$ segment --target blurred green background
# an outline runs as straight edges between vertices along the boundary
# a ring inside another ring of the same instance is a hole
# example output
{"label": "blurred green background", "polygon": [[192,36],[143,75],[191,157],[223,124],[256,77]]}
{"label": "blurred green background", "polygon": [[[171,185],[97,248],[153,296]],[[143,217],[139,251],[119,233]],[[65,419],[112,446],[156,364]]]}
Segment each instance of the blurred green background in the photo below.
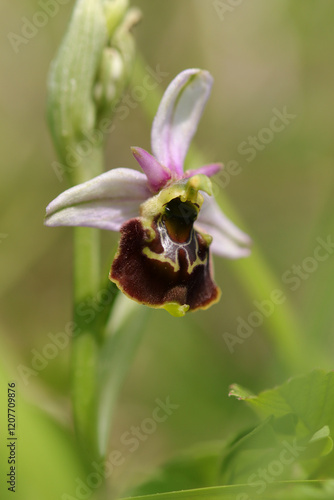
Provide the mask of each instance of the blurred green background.
{"label": "blurred green background", "polygon": [[[236,382],[255,392],[277,384],[302,370],[333,367],[334,343],[334,254],[329,252],[325,261],[311,261],[319,238],[334,237],[333,222],[334,171],[333,166],[334,2],[310,0],[255,0],[232,6],[233,2],[138,0],[144,18],[135,30],[138,50],[151,68],[168,73],[162,78],[161,91],[183,68],[200,67],[209,70],[214,78],[214,88],[194,142],[206,161],[238,162],[241,173],[232,177],[221,193],[232,205],[240,226],[253,238],[254,255],[243,262],[214,259],[216,280],[222,290],[221,302],[209,310],[176,320],[163,311],[152,311],[143,340],[120,397],[110,448],[124,451],[125,461],[112,476],[117,491],[141,480],[167,458],[193,444],[207,440],[224,439],[255,419],[245,404],[227,398],[229,384]],[[1,324],[1,425],[5,428],[6,382],[16,380],[18,393],[19,473],[17,498],[51,498],[61,498],[61,493],[73,493],[82,467],[73,439],[69,395],[69,370],[70,348],[63,349],[41,370],[23,381],[17,366],[32,368],[32,359],[49,341],[48,334],[62,332],[71,318],[72,264],[71,228],[43,228],[44,207],[68,185],[60,181],[51,165],[56,158],[45,120],[47,71],[66,29],[74,2],[59,6],[59,12],[25,44],[20,44],[16,54],[7,33],[21,34],[24,18],[31,19],[40,8],[38,1],[23,0],[19,3],[2,4],[0,123],[2,142],[2,180],[0,186]],[[106,169],[120,166],[136,168],[129,146],[140,146],[150,150],[150,121],[140,105],[136,105],[125,120],[116,119],[106,152]],[[229,351],[224,333],[236,334],[238,316],[246,320],[256,308],[253,302],[267,300],[275,287],[287,298],[249,337]],[[168,398],[180,407],[131,453],[120,441],[122,434],[152,415],[157,400]],[[280,351],[279,326],[288,309],[297,331],[285,332],[293,337],[298,348],[287,361]],[[274,109],[285,110],[295,117],[264,145]],[[104,266],[109,269],[118,236],[104,233],[103,238]],[[282,276],[293,276],[292,265],[303,265],[305,274],[294,291]],[[245,150],[250,136],[259,136],[261,148],[250,162]],[[260,262],[260,269],[269,268],[275,281],[264,283],[252,258]],[[6,470],[3,429],[0,434],[1,470]],[[231,6],[227,10],[219,8],[219,3]]]}

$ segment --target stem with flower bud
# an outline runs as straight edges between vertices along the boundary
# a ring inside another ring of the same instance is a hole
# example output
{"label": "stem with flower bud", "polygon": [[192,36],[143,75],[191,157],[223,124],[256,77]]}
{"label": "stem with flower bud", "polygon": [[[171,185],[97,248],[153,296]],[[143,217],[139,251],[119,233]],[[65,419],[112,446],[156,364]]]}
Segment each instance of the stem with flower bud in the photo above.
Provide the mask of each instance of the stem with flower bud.
{"label": "stem with flower bud", "polygon": [[[100,125],[104,118],[111,120],[115,108],[128,82],[134,58],[134,44],[130,30],[139,18],[139,10],[130,8],[127,0],[77,0],[67,32],[51,67],[48,85],[48,116],[51,132],[63,172],[72,186],[79,184],[103,172],[103,162],[105,138]],[[123,363],[121,367],[111,350],[115,345],[106,334],[107,311],[111,311],[116,293],[115,287],[110,283],[101,287],[100,250],[100,238],[98,229],[79,227],[74,230],[74,334],[72,346],[72,394],[74,421],[78,441],[89,470],[93,461],[102,461],[106,453],[111,414],[122,379],[131,360],[138,338],[129,343],[118,341],[118,345],[124,351],[119,357]],[[111,298],[103,313],[96,312],[94,318],[88,321],[82,313],[83,307],[96,302],[102,289],[107,291]],[[115,382],[111,391],[107,392],[104,387],[104,382],[110,389],[110,379],[104,355],[107,344]],[[107,413],[109,420],[107,425],[99,425]],[[93,137],[98,140],[89,141]]]}

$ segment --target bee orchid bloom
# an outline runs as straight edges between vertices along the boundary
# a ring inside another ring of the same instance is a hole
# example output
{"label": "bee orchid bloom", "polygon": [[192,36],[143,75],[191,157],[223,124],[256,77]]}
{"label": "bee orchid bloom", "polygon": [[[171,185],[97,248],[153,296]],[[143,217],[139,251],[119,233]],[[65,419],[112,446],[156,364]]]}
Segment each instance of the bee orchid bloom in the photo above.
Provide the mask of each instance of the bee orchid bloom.
{"label": "bee orchid bloom", "polygon": [[151,135],[152,155],[138,146],[131,149],[144,174],[132,169],[116,168],[65,191],[47,206],[45,222],[46,226],[86,226],[121,232],[119,247],[111,268],[109,277],[127,296],[136,301],[155,308],[164,308],[174,316],[182,316],[188,311],[207,308],[219,300],[220,291],[214,282],[210,250],[217,255],[234,259],[249,255],[250,238],[235,226],[222,212],[213,198],[210,177],[223,168],[220,163],[209,164],[194,170],[184,172],[184,159],[210,93],[213,79],[207,71],[196,69],[189,69],[180,73],[169,85],[162,99],[153,123]]}

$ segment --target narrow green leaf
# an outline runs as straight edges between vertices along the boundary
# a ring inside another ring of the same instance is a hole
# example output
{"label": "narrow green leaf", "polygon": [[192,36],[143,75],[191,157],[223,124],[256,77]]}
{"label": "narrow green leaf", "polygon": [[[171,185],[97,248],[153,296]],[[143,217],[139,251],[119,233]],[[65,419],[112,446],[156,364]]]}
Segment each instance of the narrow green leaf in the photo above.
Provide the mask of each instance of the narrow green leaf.
{"label": "narrow green leaf", "polygon": [[120,500],[129,500],[133,499],[140,500],[195,500],[199,499],[212,500],[255,500],[259,499],[274,500],[333,500],[334,490],[334,483],[329,481],[325,482],[319,481],[285,481],[268,484],[262,493],[256,492],[257,488],[250,485],[223,486],[179,491],[168,493],[123,498]]}
{"label": "narrow green leaf", "polygon": [[129,299],[124,294],[118,294],[112,313],[111,322],[106,326],[107,334],[99,354],[97,372],[97,389],[98,400],[96,410],[97,414],[96,418],[97,422],[97,436],[99,451],[101,456],[105,455],[109,441],[109,433],[115,406],[118,394],[145,330],[145,323],[149,313],[149,309]]}

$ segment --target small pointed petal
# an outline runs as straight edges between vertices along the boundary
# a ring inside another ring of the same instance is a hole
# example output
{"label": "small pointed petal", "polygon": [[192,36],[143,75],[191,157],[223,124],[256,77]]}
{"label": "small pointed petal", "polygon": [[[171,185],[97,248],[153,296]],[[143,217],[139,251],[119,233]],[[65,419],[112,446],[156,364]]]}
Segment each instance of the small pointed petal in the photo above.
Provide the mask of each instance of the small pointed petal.
{"label": "small pointed petal", "polygon": [[171,179],[172,175],[170,170],[164,166],[159,163],[152,155],[145,150],[141,148],[137,147],[132,147],[131,149],[134,156],[137,161],[147,177],[148,181],[148,185],[153,192],[157,192],[166,185],[167,181]]}
{"label": "small pointed petal", "polygon": [[210,177],[214,175],[218,172],[223,168],[223,164],[221,163],[212,163],[193,170],[187,170],[184,175],[185,179],[186,178],[199,174],[202,174],[208,176],[206,177]]}
{"label": "small pointed petal", "polygon": [[145,175],[132,169],[118,168],[107,172],[93,179],[69,189],[61,194],[49,204],[46,210],[45,226],[85,226],[118,231],[123,223],[131,218],[138,216],[139,212],[139,207],[151,194],[147,186],[147,179]]}
{"label": "small pointed petal", "polygon": [[175,175],[182,177],[184,160],[193,136],[195,133],[205,105],[210,93],[213,80],[212,76],[206,71],[198,69],[189,69],[180,73],[170,84],[164,94],[153,122],[151,137],[152,149],[153,154],[161,164],[167,166]]}
{"label": "small pointed petal", "polygon": [[204,202],[195,226],[198,230],[203,231],[213,237],[213,240],[210,248],[212,252],[220,256],[228,258],[235,259],[243,257],[247,257],[250,253],[250,249],[248,247],[251,243],[251,239],[228,219],[222,212],[214,198],[209,196],[204,193]]}

